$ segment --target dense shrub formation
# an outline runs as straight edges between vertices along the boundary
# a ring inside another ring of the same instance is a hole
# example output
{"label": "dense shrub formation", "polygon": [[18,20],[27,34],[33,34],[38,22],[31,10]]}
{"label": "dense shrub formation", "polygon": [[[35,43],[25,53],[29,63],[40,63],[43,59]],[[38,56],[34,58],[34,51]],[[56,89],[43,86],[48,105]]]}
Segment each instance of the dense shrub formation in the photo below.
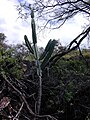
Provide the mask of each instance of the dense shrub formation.
{"label": "dense shrub formation", "polygon": [[[50,67],[51,68],[45,67],[47,68],[43,70],[43,76],[42,78],[43,86],[41,110],[40,114],[45,115],[50,115],[54,116],[57,120],[84,120],[89,119],[90,107],[90,66],[89,62],[90,60],[90,56],[88,53],[86,56],[87,50],[86,52],[82,52],[85,54],[84,59],[79,55],[78,54],[73,55],[73,53],[71,53],[61,58],[55,65]],[[34,120],[32,114],[31,116],[27,108],[27,105],[23,101],[22,97],[23,95],[25,99],[30,107],[34,112],[35,108],[35,102],[37,98],[38,82],[38,77],[36,73],[36,69],[34,61],[32,62],[29,60],[21,60],[13,55],[13,51],[11,48],[6,49],[4,49],[3,45],[0,49],[0,101],[0,116],[2,120],[9,119],[11,120],[16,117],[19,120],[25,120],[30,119]],[[4,99],[6,100],[6,98],[10,98],[9,105],[2,107],[1,103],[5,102]],[[47,118],[39,118],[39,119],[43,120]],[[20,109],[21,107],[21,109],[20,113],[18,113]]]}

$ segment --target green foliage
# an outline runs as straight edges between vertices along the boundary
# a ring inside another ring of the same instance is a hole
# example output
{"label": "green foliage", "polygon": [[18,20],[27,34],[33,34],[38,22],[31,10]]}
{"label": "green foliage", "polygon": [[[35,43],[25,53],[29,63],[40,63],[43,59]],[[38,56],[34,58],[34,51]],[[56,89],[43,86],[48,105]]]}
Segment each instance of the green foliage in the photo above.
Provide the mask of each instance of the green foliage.
{"label": "green foliage", "polygon": [[[44,88],[43,93],[43,103],[41,103],[45,106],[42,106],[46,109],[42,112],[50,113],[48,114],[53,114],[55,113],[60,114],[60,115],[65,113],[67,111],[68,107],[66,104],[71,105],[70,107],[73,107],[73,101],[81,99],[82,98],[77,98],[76,95],[79,91],[83,89],[87,86],[88,86],[88,83],[90,83],[90,66],[87,67],[86,63],[82,60],[84,59],[80,59],[78,55],[76,60],[76,56],[72,57],[70,57],[70,59],[65,58],[61,58],[49,71],[49,78],[46,74],[48,73],[45,71],[43,81],[44,86],[47,86],[47,88]],[[86,96],[82,96],[80,97],[84,97]],[[89,59],[90,61],[90,56]],[[83,102],[82,104],[84,104]],[[81,96],[81,93],[80,94]],[[50,112],[51,111],[53,112]],[[63,113],[62,112],[63,110]]]}
{"label": "green foliage", "polygon": [[85,66],[83,62],[78,60],[69,60],[67,63],[67,69],[72,70],[74,70],[80,72],[84,69]]}
{"label": "green foliage", "polygon": [[23,73],[20,63],[19,64],[18,59],[13,56],[12,57],[12,53],[14,49],[13,48],[11,49],[6,50],[3,48],[1,48],[0,51],[0,71],[4,71],[6,74],[11,75],[14,77],[15,77],[19,79],[22,77],[22,73]]}
{"label": "green foliage", "polygon": [[6,37],[4,34],[5,33],[0,33],[0,43],[3,43]]}
{"label": "green foliage", "polygon": [[67,85],[67,88],[65,92],[65,100],[69,102],[72,98],[73,99],[74,94],[73,90],[74,86],[74,84],[71,80]]}

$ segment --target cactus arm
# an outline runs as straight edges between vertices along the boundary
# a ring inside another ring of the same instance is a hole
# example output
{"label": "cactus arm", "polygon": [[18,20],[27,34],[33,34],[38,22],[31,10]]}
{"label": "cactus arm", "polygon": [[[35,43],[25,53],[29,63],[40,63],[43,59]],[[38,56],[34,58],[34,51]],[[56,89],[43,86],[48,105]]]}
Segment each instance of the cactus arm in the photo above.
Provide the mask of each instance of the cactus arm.
{"label": "cactus arm", "polygon": [[40,60],[44,59],[44,58],[49,50],[50,50],[51,45],[52,41],[51,39],[50,39],[47,44],[44,51],[41,55],[39,59]]}
{"label": "cactus arm", "polygon": [[48,52],[50,48],[52,41],[51,39],[50,39],[47,44],[45,48],[45,51]]}
{"label": "cactus arm", "polygon": [[33,48],[32,48],[30,43],[26,35],[24,35],[25,43],[29,51],[33,54],[34,54]]}
{"label": "cactus arm", "polygon": [[41,69],[43,70],[46,66],[47,65],[52,54],[55,46],[57,42],[56,40],[53,40],[51,44],[50,49],[46,55],[41,65]]}

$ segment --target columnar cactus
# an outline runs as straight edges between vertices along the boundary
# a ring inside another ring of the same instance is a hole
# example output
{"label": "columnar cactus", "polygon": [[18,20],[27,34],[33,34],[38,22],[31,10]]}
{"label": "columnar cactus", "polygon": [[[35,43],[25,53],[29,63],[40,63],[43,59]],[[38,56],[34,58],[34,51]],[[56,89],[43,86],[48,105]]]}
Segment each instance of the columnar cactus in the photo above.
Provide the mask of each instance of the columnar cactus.
{"label": "columnar cactus", "polygon": [[31,45],[26,35],[24,37],[26,45],[31,54],[33,54],[35,58],[37,70],[37,74],[39,78],[39,83],[38,98],[36,104],[36,114],[39,114],[41,105],[42,90],[42,71],[46,66],[49,61],[50,58],[53,52],[54,48],[55,44],[56,46],[57,41],[55,40],[49,40],[49,42],[48,42],[44,51],[42,55],[40,57],[38,53],[37,43],[36,28],[34,18],[34,14],[33,9],[30,8],[31,12],[31,24],[32,32],[32,36],[33,48]]}

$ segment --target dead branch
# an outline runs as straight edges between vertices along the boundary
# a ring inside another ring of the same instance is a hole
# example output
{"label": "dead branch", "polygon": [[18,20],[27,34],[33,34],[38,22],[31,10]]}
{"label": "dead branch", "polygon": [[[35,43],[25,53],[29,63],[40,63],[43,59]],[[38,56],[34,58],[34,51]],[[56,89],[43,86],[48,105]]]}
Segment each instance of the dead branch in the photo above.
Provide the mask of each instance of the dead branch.
{"label": "dead branch", "polygon": [[[47,63],[47,65],[49,64],[49,66],[51,66],[54,65],[63,56],[78,48],[78,46],[81,44],[81,42],[83,41],[83,39],[85,39],[90,31],[90,27],[89,28],[87,28],[87,30],[85,32],[83,32],[79,35],[69,45],[68,49],[65,50],[65,51],[63,51],[62,53],[58,53],[58,54],[56,54],[50,58],[49,62]],[[77,44],[74,47],[71,48],[72,45],[77,42]],[[80,40],[77,42],[77,39],[79,39],[80,38]],[[81,35],[84,35],[81,37]],[[81,37],[81,38],[80,37]]]}
{"label": "dead branch", "polygon": [[24,105],[24,102],[23,102],[19,110],[16,115],[13,119],[14,120],[16,120],[21,112],[22,109]]}
{"label": "dead branch", "polygon": [[33,112],[28,103],[26,99],[22,93],[21,94],[21,90],[20,92],[14,85],[11,85],[13,84],[8,81],[10,80],[8,80],[6,75],[4,75],[6,74],[2,72],[1,74],[6,82],[18,93],[19,93],[19,94],[21,97],[23,101],[26,105],[26,106],[29,111],[29,113],[34,117],[43,118],[47,117],[45,118],[49,118],[53,120],[57,120],[57,119],[50,115],[38,115]]}

